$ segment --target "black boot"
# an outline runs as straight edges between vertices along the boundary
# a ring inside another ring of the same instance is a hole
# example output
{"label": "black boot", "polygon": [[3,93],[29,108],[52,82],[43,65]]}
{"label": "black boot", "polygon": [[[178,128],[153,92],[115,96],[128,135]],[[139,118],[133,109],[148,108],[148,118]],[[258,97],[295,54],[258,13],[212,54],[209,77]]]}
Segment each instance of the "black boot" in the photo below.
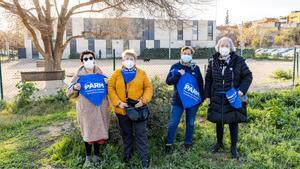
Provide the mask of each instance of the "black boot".
{"label": "black boot", "polygon": [[131,159],[131,155],[124,155],[123,160],[124,163],[129,163],[130,159]]}
{"label": "black boot", "polygon": [[143,169],[149,168],[150,161],[148,160],[144,160],[143,159],[142,164]]}
{"label": "black boot", "polygon": [[185,150],[187,151],[191,149],[192,148],[192,144],[184,144]]}
{"label": "black boot", "polygon": [[165,154],[172,154],[172,145],[165,145]]}
{"label": "black boot", "polygon": [[237,150],[237,146],[236,145],[232,145],[231,148],[231,154],[233,158],[239,159],[239,154]]}
{"label": "black boot", "polygon": [[224,147],[223,143],[216,143],[212,148],[211,152],[213,153],[217,153],[221,148],[225,148]]}

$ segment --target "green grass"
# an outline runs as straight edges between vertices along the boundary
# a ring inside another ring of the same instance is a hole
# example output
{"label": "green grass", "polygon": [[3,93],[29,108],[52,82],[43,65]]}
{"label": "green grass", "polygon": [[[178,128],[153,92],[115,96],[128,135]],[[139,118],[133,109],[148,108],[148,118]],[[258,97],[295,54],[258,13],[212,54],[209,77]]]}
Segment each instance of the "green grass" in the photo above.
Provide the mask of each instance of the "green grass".
{"label": "green grass", "polygon": [[[163,124],[160,130],[149,125],[149,146],[151,161],[151,168],[183,168],[252,168],[281,168],[279,169],[299,168],[300,164],[300,147],[299,143],[300,139],[300,87],[295,89],[283,91],[275,91],[263,93],[249,93],[250,104],[249,115],[251,121],[247,124],[240,124],[239,133],[239,150],[241,154],[240,160],[230,159],[230,143],[229,130],[227,124],[225,127],[225,137],[224,135],[225,150],[220,153],[214,154],[210,153],[210,149],[216,140],[215,135],[215,125],[207,121],[203,123],[196,122],[196,128],[193,148],[189,151],[185,151],[183,147],[184,131],[184,123],[180,124],[174,146],[175,152],[171,155],[166,156],[163,152],[167,121]],[[22,112],[13,113],[10,103],[6,103],[0,114],[0,168],[46,168],[50,166],[57,168],[81,168],[85,158],[84,151],[84,147],[77,123],[73,123],[76,117],[73,103],[65,104],[62,109],[62,102],[55,101],[51,104],[47,104],[48,100],[39,100],[40,104],[32,103],[30,111],[25,108],[21,108]],[[118,131],[116,118],[112,115],[110,131],[111,138],[105,145],[101,147],[101,153],[102,165],[98,168],[128,168],[121,162],[122,156],[122,144]],[[67,122],[71,124],[62,134],[54,137],[49,137],[41,138],[41,136],[47,134],[44,129],[50,126]],[[135,154],[130,164],[130,168],[139,168],[140,164],[139,159],[137,154]],[[198,112],[198,117],[206,115],[207,106],[205,103]]]}

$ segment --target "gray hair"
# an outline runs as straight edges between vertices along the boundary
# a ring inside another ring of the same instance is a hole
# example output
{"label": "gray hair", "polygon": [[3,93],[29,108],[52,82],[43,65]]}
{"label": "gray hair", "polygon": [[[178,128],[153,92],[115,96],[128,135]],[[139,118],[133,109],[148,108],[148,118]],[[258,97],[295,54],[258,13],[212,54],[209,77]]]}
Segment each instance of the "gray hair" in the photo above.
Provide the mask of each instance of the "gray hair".
{"label": "gray hair", "polygon": [[223,43],[227,43],[230,47],[230,51],[233,52],[237,51],[236,50],[236,47],[235,47],[233,42],[231,38],[226,37],[222,37],[218,42],[216,46],[215,47],[216,52],[219,52],[220,45]]}
{"label": "gray hair", "polygon": [[128,49],[124,51],[123,51],[122,55],[122,59],[124,59],[127,55],[132,56],[133,56],[135,60],[137,60],[137,56],[136,52],[132,49]]}

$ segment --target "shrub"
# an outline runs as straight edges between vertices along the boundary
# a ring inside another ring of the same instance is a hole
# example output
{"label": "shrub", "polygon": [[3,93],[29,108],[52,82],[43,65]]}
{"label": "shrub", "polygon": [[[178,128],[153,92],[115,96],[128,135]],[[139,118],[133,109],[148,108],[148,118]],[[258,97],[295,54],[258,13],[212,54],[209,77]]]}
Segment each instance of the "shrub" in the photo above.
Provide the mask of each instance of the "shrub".
{"label": "shrub", "polygon": [[20,108],[24,107],[29,104],[32,100],[33,99],[32,96],[35,91],[38,91],[38,87],[37,89],[33,83],[26,82],[22,82],[22,81],[18,83],[17,83],[16,87],[19,89],[19,93],[16,95],[14,103],[14,107],[16,108]]}
{"label": "shrub", "polygon": [[[169,49],[167,48],[153,48],[151,49],[143,49],[145,50],[141,53],[140,58],[161,59],[169,59]],[[199,48],[195,49],[195,54],[192,56],[196,59],[208,59],[212,57],[212,56],[215,52],[215,48]],[[243,57],[246,58],[254,58],[255,56],[255,50],[253,49],[248,48],[243,50]],[[171,51],[171,59],[179,59],[180,57],[180,49],[178,48],[172,48]],[[240,55],[240,49],[237,49],[237,54]]]}
{"label": "shrub", "polygon": [[80,54],[76,52],[77,53],[70,53],[69,58],[70,59],[79,59],[80,58]]}
{"label": "shrub", "polygon": [[148,127],[150,130],[150,134],[154,136],[153,137],[162,139],[166,132],[165,131],[169,118],[169,116],[171,108],[171,103],[172,91],[170,90],[168,85],[160,81],[159,77],[155,76],[152,80],[153,88],[153,95],[152,100],[149,105],[150,115],[148,122]]}
{"label": "shrub", "polygon": [[287,80],[292,79],[292,71],[289,69],[288,71],[282,70],[276,70],[275,73],[274,71],[272,76],[274,79],[278,79]]}
{"label": "shrub", "polygon": [[[243,57],[246,58],[254,58],[255,56],[255,50],[252,48],[247,48],[243,49]],[[241,49],[239,48],[236,49],[236,54],[239,55],[241,55]]]}
{"label": "shrub", "polygon": [[62,89],[57,91],[58,92],[54,95],[44,96],[35,97],[33,96],[34,92],[38,91],[38,90],[33,83],[23,82],[21,82],[17,84],[17,88],[19,89],[19,92],[15,98],[15,99],[12,105],[12,112],[15,113],[20,113],[25,114],[23,113],[32,114],[37,114],[50,113],[54,111],[52,110],[62,111],[66,110],[70,108],[69,99],[66,95],[66,91]]}

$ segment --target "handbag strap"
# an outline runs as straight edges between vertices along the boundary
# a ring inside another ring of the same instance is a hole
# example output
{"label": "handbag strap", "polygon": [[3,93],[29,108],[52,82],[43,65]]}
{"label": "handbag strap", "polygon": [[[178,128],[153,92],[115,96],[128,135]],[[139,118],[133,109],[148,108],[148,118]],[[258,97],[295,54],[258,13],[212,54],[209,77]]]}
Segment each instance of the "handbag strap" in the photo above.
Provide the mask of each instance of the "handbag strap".
{"label": "handbag strap", "polygon": [[125,81],[124,76],[123,79],[125,86],[125,94],[127,100],[128,98],[128,92],[127,85]]}

